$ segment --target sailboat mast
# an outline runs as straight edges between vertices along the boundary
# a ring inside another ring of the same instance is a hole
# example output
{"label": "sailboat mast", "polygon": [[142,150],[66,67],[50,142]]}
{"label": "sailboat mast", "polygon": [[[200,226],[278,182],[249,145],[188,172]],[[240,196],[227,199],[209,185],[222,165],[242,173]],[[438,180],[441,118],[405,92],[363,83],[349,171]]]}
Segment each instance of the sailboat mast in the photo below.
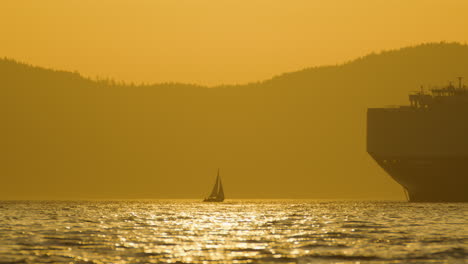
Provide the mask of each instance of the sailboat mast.
{"label": "sailboat mast", "polygon": [[213,187],[212,191],[210,195],[210,197],[216,197],[218,195],[219,189],[219,174],[217,178],[216,177],[215,185]]}
{"label": "sailboat mast", "polygon": [[219,199],[224,200],[224,192],[221,180],[219,177],[219,186],[218,195],[217,195]]}
{"label": "sailboat mast", "polygon": [[220,177],[219,173],[220,169],[218,167],[216,182],[217,190],[216,190],[217,192],[217,196],[219,193],[219,189]]}

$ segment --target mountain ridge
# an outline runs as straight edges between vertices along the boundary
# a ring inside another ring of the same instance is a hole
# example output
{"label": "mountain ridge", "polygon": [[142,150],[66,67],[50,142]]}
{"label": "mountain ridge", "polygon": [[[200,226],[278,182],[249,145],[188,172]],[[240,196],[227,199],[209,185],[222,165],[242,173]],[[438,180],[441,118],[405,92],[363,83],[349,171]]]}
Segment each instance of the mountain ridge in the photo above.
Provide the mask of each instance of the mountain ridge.
{"label": "mountain ridge", "polygon": [[268,79],[238,84],[233,84],[203,85],[189,83],[175,82],[152,83],[142,82],[140,84],[136,84],[122,80],[117,80],[110,78],[97,77],[94,79],[84,76],[77,71],[69,71],[44,67],[30,64],[7,57],[0,58],[0,63],[14,65],[18,66],[20,68],[43,72],[47,72],[59,74],[64,74],[80,78],[87,81],[101,83],[105,82],[109,84],[125,86],[152,86],[156,87],[165,86],[171,86],[178,85],[186,87],[196,87],[211,88],[228,87],[247,86],[267,83],[299,74],[306,74],[313,71],[344,67],[345,68],[358,64],[369,63],[376,58],[381,57],[386,57],[394,55],[398,53],[410,53],[415,50],[440,49],[450,48],[455,49],[464,49],[468,48],[468,44],[466,44],[455,42],[429,42],[431,43],[426,43],[394,49],[384,50],[377,52],[372,52],[368,54],[345,62],[332,65],[324,65],[304,68],[289,72],[285,72],[280,74],[275,75]]}

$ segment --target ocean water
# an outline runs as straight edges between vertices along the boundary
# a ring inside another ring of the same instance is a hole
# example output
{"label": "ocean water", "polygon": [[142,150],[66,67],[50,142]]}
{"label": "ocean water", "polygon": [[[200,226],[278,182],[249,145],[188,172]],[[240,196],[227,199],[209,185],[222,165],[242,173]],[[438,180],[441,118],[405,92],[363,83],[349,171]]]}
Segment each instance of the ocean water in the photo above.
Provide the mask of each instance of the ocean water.
{"label": "ocean water", "polygon": [[349,201],[247,200],[232,200],[219,204],[188,200],[156,200],[152,201],[0,201],[0,263],[468,263],[468,203],[353,202]]}

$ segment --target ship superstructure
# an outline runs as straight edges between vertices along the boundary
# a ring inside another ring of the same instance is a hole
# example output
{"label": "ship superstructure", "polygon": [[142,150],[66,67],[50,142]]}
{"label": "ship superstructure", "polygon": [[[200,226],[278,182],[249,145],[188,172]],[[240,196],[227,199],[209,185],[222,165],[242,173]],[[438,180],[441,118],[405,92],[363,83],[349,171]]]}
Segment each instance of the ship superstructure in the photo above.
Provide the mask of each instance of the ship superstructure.
{"label": "ship superstructure", "polygon": [[410,105],[390,108],[369,108],[367,114],[367,151],[386,172],[406,189],[410,201],[429,202],[468,202],[468,89],[463,85],[460,77],[458,87],[451,84],[445,87],[432,89],[428,92],[420,91],[409,95]]}

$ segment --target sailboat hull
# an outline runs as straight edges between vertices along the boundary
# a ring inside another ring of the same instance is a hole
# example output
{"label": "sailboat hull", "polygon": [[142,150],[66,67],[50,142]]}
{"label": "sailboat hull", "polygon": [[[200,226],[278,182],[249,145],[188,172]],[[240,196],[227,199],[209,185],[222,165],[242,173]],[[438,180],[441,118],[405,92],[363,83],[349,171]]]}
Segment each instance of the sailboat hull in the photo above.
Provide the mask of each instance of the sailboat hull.
{"label": "sailboat hull", "polygon": [[213,198],[207,198],[202,201],[204,202],[223,202],[224,200],[225,199]]}

